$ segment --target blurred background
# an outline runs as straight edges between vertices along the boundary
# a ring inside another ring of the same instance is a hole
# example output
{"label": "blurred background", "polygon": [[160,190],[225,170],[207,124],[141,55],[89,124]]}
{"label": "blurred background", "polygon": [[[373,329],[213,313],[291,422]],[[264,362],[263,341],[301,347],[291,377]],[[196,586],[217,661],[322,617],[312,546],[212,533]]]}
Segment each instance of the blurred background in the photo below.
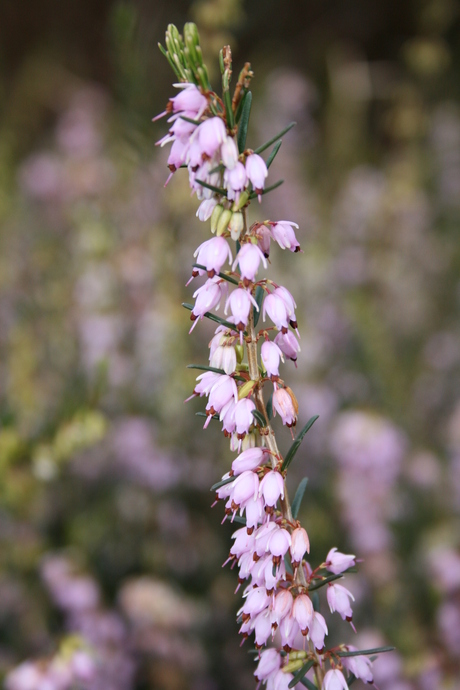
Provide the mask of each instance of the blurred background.
{"label": "blurred background", "polygon": [[[229,550],[231,527],[221,526],[222,506],[211,509],[209,488],[227,469],[232,456],[217,427],[202,431],[201,400],[182,405],[195,383],[188,362],[205,363],[212,325],[204,322],[188,338],[189,317],[180,305],[192,295],[186,287],[194,248],[209,235],[195,218],[196,200],[190,198],[185,176],[176,175],[165,191],[167,151],[154,147],[167,125],[150,122],[173,94],[173,76],[156,46],[169,22],[197,21],[214,86],[218,91],[217,52],[227,42],[232,44],[235,72],[249,59],[254,68],[254,103],[249,145],[256,147],[296,119],[270,172],[286,184],[265,198],[257,217],[298,221],[303,255],[273,252],[273,274],[296,295],[302,348],[297,370],[288,362],[284,377],[300,399],[300,426],[314,414],[320,415],[291,468],[291,492],[305,474],[311,480],[300,516],[312,542],[311,564],[317,566],[332,546],[364,558],[358,573],[345,582],[356,596],[356,635],[338,618],[331,639],[368,647],[392,643],[398,650],[376,661],[376,680],[381,690],[460,689],[460,41],[460,8],[456,0],[194,0],[67,0],[3,0],[0,7],[0,673],[7,690],[222,690],[254,687],[252,657],[238,647],[236,573],[220,567]],[[289,432],[277,427],[283,451],[291,445]]]}

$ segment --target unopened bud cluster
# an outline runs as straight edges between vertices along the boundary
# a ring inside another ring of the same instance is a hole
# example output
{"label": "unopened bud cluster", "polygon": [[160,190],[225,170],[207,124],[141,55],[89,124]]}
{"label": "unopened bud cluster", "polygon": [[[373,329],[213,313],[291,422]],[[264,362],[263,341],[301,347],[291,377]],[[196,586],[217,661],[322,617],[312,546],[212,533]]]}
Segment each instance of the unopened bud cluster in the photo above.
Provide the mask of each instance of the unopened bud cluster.
{"label": "unopened bud cluster", "polygon": [[243,603],[237,615],[243,640],[253,635],[259,658],[255,676],[271,690],[280,690],[295,685],[294,674],[303,668],[312,669],[317,687],[326,690],[346,689],[353,675],[372,684],[371,661],[348,644],[326,649],[327,623],[312,592],[326,585],[329,609],[351,623],[353,595],[337,580],[356,563],[355,557],[331,549],[322,563],[313,570],[305,557],[311,549],[307,532],[293,515],[285,487],[286,463],[278,450],[270,416],[279,414],[283,424],[293,430],[299,414],[296,397],[280,376],[279,365],[287,358],[295,363],[300,349],[295,300],[287,288],[260,274],[267,267],[272,243],[292,252],[300,251],[294,222],[266,220],[247,226],[246,209],[252,199],[263,196],[269,166],[258,153],[246,148],[245,139],[250,103],[249,80],[253,76],[248,63],[241,72],[232,100],[228,91],[231,74],[230,48],[226,47],[221,54],[223,97],[219,98],[208,83],[195,27],[186,25],[184,42],[174,26],[168,28],[165,54],[179,77],[178,94],[170,99],[162,116],[168,116],[169,132],[157,144],[172,144],[168,157],[169,179],[180,168],[187,168],[190,186],[200,202],[196,216],[204,222],[208,221],[212,235],[197,247],[190,281],[199,277],[203,281],[193,294],[194,304],[190,305],[192,330],[201,319],[210,315],[219,324],[209,344],[209,366],[202,366],[192,396],[206,397],[205,428],[214,420],[219,421],[233,451],[239,452],[229,471],[215,487],[217,500],[225,503],[225,518],[243,524],[234,533],[228,561],[238,571],[239,587],[244,584]]}

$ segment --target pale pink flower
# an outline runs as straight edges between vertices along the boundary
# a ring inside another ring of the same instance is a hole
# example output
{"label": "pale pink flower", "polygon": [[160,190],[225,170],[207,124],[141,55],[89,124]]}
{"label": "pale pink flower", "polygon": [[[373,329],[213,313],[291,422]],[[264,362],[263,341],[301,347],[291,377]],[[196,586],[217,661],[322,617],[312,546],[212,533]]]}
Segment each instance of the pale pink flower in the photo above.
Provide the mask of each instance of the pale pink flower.
{"label": "pale pink flower", "polygon": [[294,647],[296,638],[300,632],[300,628],[297,622],[291,613],[283,617],[279,625],[279,631],[281,639],[281,646],[287,651]]}
{"label": "pale pink flower", "polygon": [[168,157],[167,164],[171,172],[174,173],[178,169],[185,163],[188,147],[188,142],[183,142],[178,139],[176,139],[173,143]]}
{"label": "pale pink flower", "polygon": [[292,617],[296,620],[303,635],[307,635],[312,623],[314,611],[312,603],[307,594],[301,594],[295,598],[292,609]]}
{"label": "pale pink flower", "polygon": [[233,503],[237,506],[239,506],[249,500],[256,500],[258,494],[259,484],[259,480],[257,474],[249,471],[247,471],[238,476],[232,484],[232,492],[230,496]]}
{"label": "pale pink flower", "polygon": [[279,559],[285,555],[289,549],[291,542],[291,537],[288,531],[282,528],[279,528],[271,534],[267,545],[269,551],[275,559]]}
{"label": "pale pink flower", "polygon": [[309,538],[305,529],[299,526],[298,528],[294,529],[291,536],[291,545],[290,550],[292,563],[294,567],[298,567],[302,560],[306,552],[309,552],[310,548]]}
{"label": "pale pink flower", "polygon": [[252,621],[251,627],[253,628],[255,635],[255,646],[258,647],[265,645],[272,632],[272,628],[270,619],[268,611],[263,611],[257,615]]}
{"label": "pale pink flower", "polygon": [[239,611],[237,615],[244,614],[248,615],[253,618],[263,611],[264,611],[269,607],[271,599],[267,594],[265,587],[257,587],[255,588],[251,587],[245,594],[246,601]]}
{"label": "pale pink flower", "polygon": [[268,258],[270,253],[270,244],[271,236],[269,228],[265,224],[260,224],[257,228],[255,235],[257,239],[258,245],[265,257]]}
{"label": "pale pink flower", "polygon": [[289,319],[290,324],[292,328],[297,329],[297,323],[295,313],[296,304],[292,295],[284,286],[280,286],[276,288],[273,294],[281,298],[285,303]]}
{"label": "pale pink flower", "polygon": [[218,202],[216,198],[207,199],[203,200],[197,210],[196,215],[201,221],[207,221],[211,216]]}
{"label": "pale pink flower", "polygon": [[193,111],[186,111],[181,114],[176,114],[167,120],[174,123],[170,129],[170,133],[172,133],[176,139],[179,139],[185,143],[189,142],[190,137],[197,127],[197,125],[193,124],[182,118],[182,114],[189,119],[193,119],[195,115]]}
{"label": "pale pink flower", "polygon": [[262,498],[258,498],[255,500],[249,500],[244,504],[244,508],[246,516],[246,522],[247,528],[255,528],[260,523],[261,523],[265,515],[265,507]]}
{"label": "pale pink flower", "polygon": [[232,465],[232,470],[235,475],[247,470],[253,470],[262,465],[267,461],[268,451],[267,449],[259,447],[253,447],[255,448],[250,448],[244,451],[233,460]]}
{"label": "pale pink flower", "polygon": [[336,669],[331,669],[325,674],[322,686],[322,690],[348,690],[348,685],[346,680],[344,676],[340,670]]}
{"label": "pale pink flower", "polygon": [[228,243],[226,239],[222,237],[213,237],[200,245],[194,253],[194,257],[197,257],[197,263],[205,266],[210,278],[221,271],[223,265],[227,259],[230,264],[232,260],[232,254]]}
{"label": "pale pink flower", "polygon": [[286,390],[282,388],[276,388],[273,393],[273,404],[274,414],[279,413],[282,419],[283,424],[290,427],[296,424],[297,415],[292,398]]}
{"label": "pale pink flower", "polygon": [[241,555],[238,561],[239,571],[239,580],[243,581],[249,577],[250,577],[255,565],[252,552],[246,552]]}
{"label": "pale pink flower", "polygon": [[345,554],[338,552],[336,546],[328,552],[325,563],[326,569],[335,574],[339,574],[345,571],[356,564],[355,555]]}
{"label": "pale pink flower", "polygon": [[223,423],[222,430],[227,436],[232,435],[235,431],[236,427],[233,414],[236,403],[234,399],[231,399],[222,409],[220,413],[219,418]]}
{"label": "pale pink flower", "polygon": [[279,529],[276,523],[272,521],[270,521],[261,526],[257,531],[255,542],[255,550],[256,554],[260,557],[264,556],[268,550],[268,543],[270,538],[274,531]]}
{"label": "pale pink flower", "polygon": [[277,671],[273,679],[273,687],[269,686],[270,680],[267,683],[267,690],[289,690],[289,685],[293,678],[294,677],[292,673],[286,673],[281,669]]}
{"label": "pale pink flower", "polygon": [[247,157],[245,166],[248,179],[252,184],[257,194],[260,195],[265,185],[265,180],[268,175],[268,169],[262,157],[254,153]]}
{"label": "pale pink flower", "polygon": [[278,471],[270,470],[263,478],[260,483],[259,495],[263,497],[264,501],[267,506],[274,507],[280,497],[284,499],[284,480],[282,475]]}
{"label": "pale pink flower", "polygon": [[213,386],[214,386],[222,375],[214,372],[206,372],[196,377],[199,382],[194,389],[193,395],[184,402],[186,402],[196,396],[201,396],[208,395]]}
{"label": "pale pink flower", "polygon": [[218,117],[214,117],[204,121],[197,129],[197,134],[202,152],[211,157],[212,157],[224,142],[227,135],[225,125],[222,119]]}
{"label": "pale pink flower", "polygon": [[232,374],[236,370],[237,360],[235,348],[231,345],[224,344],[217,347],[214,351],[210,359],[210,366],[221,369],[228,375]]}
{"label": "pale pink flower", "polygon": [[236,165],[238,161],[238,150],[234,140],[232,137],[226,137],[225,141],[222,143],[221,150],[221,158],[224,165],[227,169],[232,170]]}
{"label": "pale pink flower", "polygon": [[267,263],[265,258],[258,246],[250,242],[248,242],[242,246],[236,258],[232,268],[235,270],[238,265],[243,279],[247,281],[254,281],[261,261],[266,269],[267,267]]}
{"label": "pale pink flower", "polygon": [[230,309],[238,330],[242,331],[247,324],[251,307],[253,304],[258,309],[257,304],[251,294],[246,290],[242,288],[237,288],[230,293],[225,306],[225,314]]}
{"label": "pale pink flower", "polygon": [[293,603],[293,597],[291,593],[288,589],[281,589],[276,595],[272,609],[271,618],[273,624],[279,624],[282,619],[286,616],[290,614],[292,609]]}
{"label": "pale pink flower", "polygon": [[265,322],[265,315],[268,315],[278,329],[287,332],[289,325],[289,313],[285,301],[278,295],[274,292],[265,296],[263,304],[263,319]]}
{"label": "pale pink flower", "polygon": [[[212,309],[217,308],[218,310],[222,297],[227,293],[227,287],[225,281],[216,277],[207,280],[205,284],[195,291],[193,296],[196,300],[191,313],[191,320],[195,321],[198,317],[202,319],[206,313]],[[190,330],[191,333],[196,324],[195,322]]]}
{"label": "pale pink flower", "polygon": [[350,599],[354,602],[354,597],[350,591],[342,585],[335,583],[328,585],[327,592],[327,599],[329,606],[331,612],[338,612],[343,620],[351,621],[353,616],[353,612],[351,608]]}
{"label": "pale pink flower", "polygon": [[313,643],[317,651],[320,652],[324,649],[324,639],[328,632],[328,629],[324,618],[319,612],[314,612],[312,618],[309,631],[309,638]]}
{"label": "pale pink flower", "polygon": [[227,196],[229,200],[238,200],[240,191],[243,191],[247,183],[247,176],[245,168],[241,162],[237,162],[233,168],[234,169],[226,169],[224,173],[224,183],[227,190]]}
{"label": "pale pink flower", "polygon": [[237,530],[233,533],[232,538],[234,542],[230,550],[230,554],[238,559],[244,553],[251,552],[251,557],[254,546],[255,538],[254,533],[248,534],[246,526],[241,528]]}
{"label": "pale pink flower", "polygon": [[283,249],[287,248],[292,252],[296,252],[300,251],[300,246],[295,235],[294,227],[298,229],[299,226],[295,223],[287,221],[280,221],[271,225],[271,234],[273,238],[279,245]]}
{"label": "pale pink flower", "polygon": [[279,332],[276,336],[274,341],[278,346],[283,353],[287,357],[296,363],[297,358],[297,354],[300,350],[300,346],[294,334],[290,331],[286,332],[287,333]]}
{"label": "pale pink flower", "polygon": [[235,424],[238,437],[241,438],[248,433],[250,427],[254,422],[254,418],[251,412],[256,409],[253,401],[247,398],[244,398],[236,403],[235,407],[232,414]]}
{"label": "pale pink flower", "polygon": [[273,379],[278,379],[279,375],[279,367],[280,359],[284,359],[283,354],[279,346],[274,342],[267,340],[262,344],[261,351],[261,358],[268,375]]}
{"label": "pale pink flower", "polygon": [[258,665],[253,675],[260,681],[265,680],[277,671],[278,671],[281,665],[281,658],[279,653],[276,649],[270,648],[261,652]]}
{"label": "pale pink flower", "polygon": [[[358,678],[369,684],[373,683],[372,663],[368,656],[360,655],[359,656],[347,657],[343,657],[341,660],[345,668],[352,673]],[[347,645],[347,651],[358,651],[357,648],[352,645]]]}
{"label": "pale pink flower", "polygon": [[206,409],[212,411],[210,414],[219,413],[226,404],[231,400],[237,400],[238,393],[236,384],[233,378],[227,375],[220,375],[219,379],[213,386],[209,394],[208,403]]}
{"label": "pale pink flower", "polygon": [[193,112],[195,120],[202,115],[207,106],[207,99],[201,93],[195,84],[187,83],[179,83],[173,85],[173,86],[182,90],[180,92],[169,100],[165,111],[156,116],[153,120],[154,122],[169,113],[177,113],[181,111],[189,111]]}

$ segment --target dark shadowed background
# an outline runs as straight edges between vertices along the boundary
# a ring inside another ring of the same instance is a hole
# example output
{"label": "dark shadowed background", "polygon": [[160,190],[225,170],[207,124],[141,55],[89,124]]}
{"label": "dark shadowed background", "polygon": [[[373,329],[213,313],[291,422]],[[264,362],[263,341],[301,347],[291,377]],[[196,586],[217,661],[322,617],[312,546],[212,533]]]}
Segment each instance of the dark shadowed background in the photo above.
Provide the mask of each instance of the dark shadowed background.
{"label": "dark shadowed background", "polygon": [[[238,644],[236,572],[220,568],[229,551],[231,527],[221,526],[222,506],[211,509],[209,488],[227,469],[232,456],[217,427],[201,430],[200,400],[183,405],[195,383],[188,362],[205,363],[212,324],[201,323],[190,338],[188,314],[180,305],[192,297],[187,282],[194,248],[208,236],[195,216],[196,202],[178,173],[165,190],[167,152],[154,144],[167,131],[165,121],[150,122],[174,93],[172,73],[156,46],[169,22],[197,21],[214,88],[218,90],[218,49],[230,42],[236,71],[249,59],[255,72],[249,145],[256,147],[294,119],[298,126],[288,134],[270,173],[286,183],[262,202],[261,218],[296,220],[304,254],[273,257],[273,270],[296,297],[302,349],[297,370],[288,362],[284,377],[299,398],[301,425],[316,413],[320,415],[292,465],[291,491],[305,474],[311,480],[301,515],[312,542],[311,563],[317,566],[334,545],[363,559],[358,574],[346,582],[355,595],[357,637],[340,619],[331,638],[365,647],[393,644],[397,651],[376,661],[376,682],[381,690],[446,690],[460,687],[460,77],[460,6],[455,0],[263,0],[139,1],[88,0],[3,0],[0,7],[0,671],[8,690],[221,690],[254,688],[252,657]],[[289,448],[290,433],[278,427],[282,450]],[[69,686],[75,667],[84,682]]]}

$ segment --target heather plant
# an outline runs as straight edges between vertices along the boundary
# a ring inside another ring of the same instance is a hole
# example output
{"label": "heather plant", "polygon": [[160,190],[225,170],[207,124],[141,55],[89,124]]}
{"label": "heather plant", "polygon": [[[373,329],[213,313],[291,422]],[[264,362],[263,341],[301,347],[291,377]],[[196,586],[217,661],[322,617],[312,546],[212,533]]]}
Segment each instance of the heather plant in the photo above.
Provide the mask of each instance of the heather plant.
{"label": "heather plant", "polygon": [[[217,503],[224,502],[224,519],[238,525],[226,563],[238,571],[238,590],[243,586],[243,603],[237,614],[243,643],[248,637],[254,640],[257,667],[253,675],[270,690],[283,690],[301,683],[308,688],[327,690],[347,689],[356,678],[373,684],[372,661],[378,653],[393,649],[388,647],[359,650],[347,643],[329,646],[326,639],[333,624],[325,619],[326,606],[353,627],[352,594],[342,583],[345,574],[355,572],[358,558],[332,547],[316,567],[309,562],[310,546],[308,534],[297,518],[308,480],[302,479],[291,502],[286,487],[286,474],[303,440],[318,417],[313,415],[294,438],[294,430],[301,415],[295,393],[280,374],[280,364],[289,359],[295,366],[300,348],[295,299],[288,289],[269,277],[261,277],[262,269],[268,270],[273,244],[294,254],[302,251],[296,234],[299,225],[289,220],[264,220],[248,223],[248,206],[282,184],[282,180],[267,186],[268,172],[292,123],[255,150],[248,147],[246,141],[252,101],[250,86],[253,75],[250,63],[244,64],[231,94],[232,58],[229,45],[221,50],[219,60],[222,79],[222,96],[213,91],[203,59],[196,25],[188,23],[182,37],[174,25],[168,27],[163,51],[177,77],[177,94],[168,101],[165,111],[155,118],[167,117],[170,129],[157,145],[172,144],[167,161],[170,172],[166,184],[182,168],[187,169],[191,191],[200,201],[196,216],[210,228],[212,236],[197,247],[190,280],[203,279],[193,294],[194,304],[183,304],[191,313],[190,334],[204,317],[218,324],[209,346],[209,365],[193,364],[189,367],[201,370],[191,397],[206,397],[204,428],[219,421],[233,453],[237,453],[229,471],[213,487]],[[272,421],[278,414],[294,441],[284,457],[280,452]],[[260,155],[271,148],[266,160]],[[318,562],[313,545],[312,558]]]}

